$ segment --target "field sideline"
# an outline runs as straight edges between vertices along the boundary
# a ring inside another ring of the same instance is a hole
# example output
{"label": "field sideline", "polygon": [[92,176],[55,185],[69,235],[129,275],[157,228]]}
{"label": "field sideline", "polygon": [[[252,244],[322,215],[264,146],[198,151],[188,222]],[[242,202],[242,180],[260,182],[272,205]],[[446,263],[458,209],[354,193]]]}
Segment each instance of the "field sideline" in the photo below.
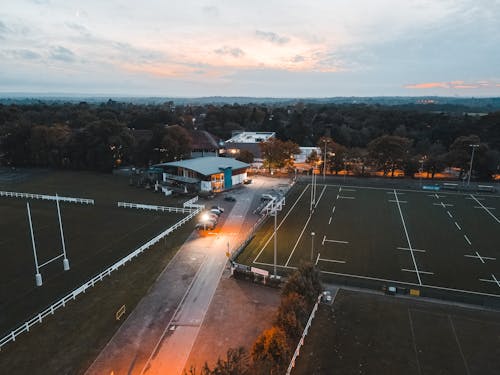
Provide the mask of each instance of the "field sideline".
{"label": "field sideline", "polygon": [[[415,190],[317,184],[314,208],[310,216],[311,184],[297,184],[287,198],[286,208],[278,215],[277,243],[277,265],[279,270],[293,269],[302,261],[313,261],[320,269],[323,274],[376,281],[387,283],[394,282],[419,287],[430,287],[443,290],[456,290],[467,293],[500,297],[500,250],[494,238],[500,227],[500,197],[492,195],[447,193]],[[273,266],[273,223],[270,219],[259,231],[237,260],[241,263],[272,270]]]}

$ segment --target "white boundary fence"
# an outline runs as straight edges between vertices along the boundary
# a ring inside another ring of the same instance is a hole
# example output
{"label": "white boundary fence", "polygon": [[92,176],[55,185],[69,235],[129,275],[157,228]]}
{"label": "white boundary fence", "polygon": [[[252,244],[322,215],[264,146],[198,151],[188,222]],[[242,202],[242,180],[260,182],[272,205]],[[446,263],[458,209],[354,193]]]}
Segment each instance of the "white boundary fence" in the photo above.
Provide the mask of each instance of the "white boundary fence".
{"label": "white boundary fence", "polygon": [[[286,375],[290,375],[293,368],[294,368],[296,359],[299,356],[301,347],[304,345],[304,341],[306,336],[314,318],[320,302],[321,300],[322,294],[320,294],[317,299],[307,323],[300,340],[293,355],[286,373]],[[335,299],[337,292],[336,292],[332,300],[332,304],[335,300]]]}
{"label": "white boundary fence", "polygon": [[185,213],[190,213],[194,210],[190,208],[171,207],[141,204],[132,203],[124,202],[117,202],[118,207],[140,209],[151,210],[168,212]]}
{"label": "white boundary fence", "polygon": [[195,205],[198,207],[190,211],[189,215],[184,218],[150,240],[131,253],[115,263],[99,274],[94,277],[53,304],[29,320],[19,326],[19,327],[0,339],[0,351],[7,343],[15,341],[17,336],[25,332],[29,332],[30,328],[37,324],[42,323],[43,319],[50,315],[53,315],[56,310],[64,306],[69,302],[76,299],[77,296],[85,292],[111,273],[124,265],[158,242],[163,238],[190,220],[202,210],[204,209],[204,205]]}
{"label": "white boundary fence", "polygon": [[71,203],[90,204],[94,205],[94,200],[92,199],[78,198],[70,197],[56,196],[40,194],[35,194],[18,192],[0,191],[0,197],[4,197],[25,198],[34,199],[58,201],[70,202]]}

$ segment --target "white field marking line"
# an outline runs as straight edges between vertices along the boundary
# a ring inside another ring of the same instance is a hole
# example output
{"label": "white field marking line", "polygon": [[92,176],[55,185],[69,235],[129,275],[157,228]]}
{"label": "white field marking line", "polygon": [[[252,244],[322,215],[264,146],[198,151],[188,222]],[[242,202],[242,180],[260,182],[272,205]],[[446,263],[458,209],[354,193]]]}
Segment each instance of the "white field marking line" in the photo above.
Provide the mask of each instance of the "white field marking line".
{"label": "white field marking line", "polygon": [[[438,290],[442,290],[446,291],[457,292],[468,294],[492,297],[500,299],[500,294],[495,294],[479,292],[474,291],[451,288],[446,287],[442,287],[426,284],[420,284],[396,280],[379,278],[360,275],[344,273],[337,272],[325,271],[321,270],[320,272],[323,273],[328,274],[345,277],[356,278],[367,280],[372,280],[376,281],[398,283],[403,285],[416,286],[420,286]],[[483,280],[486,281],[495,282],[492,280]]]}
{"label": "white field marking line", "polygon": [[332,240],[324,239],[323,243],[326,242],[339,243],[343,244],[347,244],[349,243],[348,241],[336,240]]}
{"label": "white field marking line", "polygon": [[316,203],[314,207],[315,208],[317,207],[323,195],[325,190],[326,190],[326,185],[325,185],[319,197],[317,202]]}
{"label": "white field marking line", "polygon": [[332,216],[331,218],[330,216],[328,224],[330,225],[332,220]]}
{"label": "white field marking line", "polygon": [[[350,187],[359,189],[374,190],[382,190],[384,191],[389,190],[388,194],[393,194],[393,193],[391,188],[384,187],[380,187],[360,186],[347,185],[344,187]],[[469,195],[465,193],[448,191],[441,196],[441,197],[452,196],[460,196]],[[411,189],[408,189],[400,188],[399,191],[408,192],[410,192],[422,194],[427,193],[427,191]],[[500,195],[498,195],[488,194],[487,197],[492,198],[500,198]],[[327,186],[331,186],[335,187],[340,185],[332,184],[326,184]],[[476,196],[481,197],[486,195],[479,194],[476,194]],[[402,193],[397,193],[400,194],[404,194]]]}
{"label": "white field marking line", "polygon": [[[277,229],[278,230],[284,222],[288,216],[293,210],[296,205],[299,201],[305,192],[305,191],[312,185],[308,184],[292,206],[285,216],[281,221],[278,226]],[[254,260],[254,262],[259,258],[261,254],[274,236],[274,233],[273,233],[266,242]]]}
{"label": "white field marking line", "polygon": [[455,221],[455,224],[460,231],[461,229],[461,228],[459,224]]}
{"label": "white field marking line", "polygon": [[342,190],[344,191],[355,192],[356,190],[357,189],[353,189],[343,188]]}
{"label": "white field marking line", "polygon": [[497,223],[500,223],[500,221],[494,214],[490,212],[488,208],[487,208],[475,197],[471,194],[470,196],[487,212],[495,219]]}
{"label": "white field marking line", "polygon": [[448,216],[451,218],[453,218],[452,214],[448,211],[447,212]]}
{"label": "white field marking line", "polygon": [[395,189],[394,188],[394,193],[400,215],[405,233],[408,244],[408,248],[410,249],[411,256],[413,261],[417,277],[420,285],[422,285],[422,283],[419,272],[418,273],[418,268],[412,247],[411,243],[406,226],[402,212],[401,208],[399,203],[398,196]]}
{"label": "white field marking line", "polygon": [[[466,200],[473,200],[473,198],[469,197],[465,197]],[[484,198],[477,198],[477,200],[481,200],[483,201],[486,199]]]}
{"label": "white field marking line", "polygon": [[338,199],[356,199],[355,197],[347,196],[338,196]]}
{"label": "white field marking line", "polygon": [[332,211],[332,217],[334,213],[336,208],[337,207],[333,206]]}
{"label": "white field marking line", "polygon": [[468,244],[471,245],[471,242],[467,236],[467,235],[464,234],[464,237]]}
{"label": "white field marking line", "polygon": [[427,250],[417,249],[411,249],[404,247],[397,247],[397,249],[401,250],[410,251],[421,252],[425,253],[426,251]]}
{"label": "white field marking line", "polygon": [[387,191],[386,194],[391,194],[404,195],[405,193],[400,192],[396,192],[396,193],[393,191]]}
{"label": "white field marking line", "polygon": [[[497,208],[491,207],[484,207],[486,209],[490,210],[494,210]],[[474,206],[474,208],[478,209],[482,209],[484,208],[480,206]]]}
{"label": "white field marking line", "polygon": [[319,252],[316,260],[315,265],[317,265],[320,258],[320,254]]}
{"label": "white field marking line", "polygon": [[444,196],[440,196],[437,194],[428,194],[429,197],[437,198],[438,199],[442,197],[446,197]]}
{"label": "white field marking line", "polygon": [[[388,200],[388,202],[392,203],[396,203],[399,201],[393,200]],[[404,201],[400,200],[399,203],[407,203],[407,201]]]}
{"label": "white field marking line", "polygon": [[299,243],[304,232],[307,227],[312,215],[310,215],[307,220],[296,242],[285,264],[285,266],[288,266],[288,264],[293,254]]}
{"label": "white field marking line", "polygon": [[484,265],[485,261],[483,260],[496,260],[496,258],[492,257],[481,256],[476,250],[475,254],[477,255],[464,255],[464,257],[474,258],[478,258]]}
{"label": "white field marking line", "polygon": [[493,279],[478,279],[481,281],[485,282],[496,283],[498,287],[500,287],[500,283],[499,280],[497,280],[493,274],[491,274],[492,278]]}
{"label": "white field marking line", "polygon": [[470,375],[470,373],[469,368],[462,349],[460,342],[457,335],[456,330],[451,317],[449,314],[448,317],[452,330],[455,339],[458,346],[461,357],[466,370],[466,374],[469,375]]}
{"label": "white field marking line", "polygon": [[442,202],[438,203],[433,203],[433,205],[438,206],[440,206],[444,208],[447,207],[452,207],[455,205],[451,204],[446,204]]}
{"label": "white field marking line", "polygon": [[333,263],[337,263],[344,264],[347,262],[345,261],[337,260],[329,259],[319,258],[320,261],[330,262]]}
{"label": "white field marking line", "polygon": [[326,239],[326,235],[324,235],[322,242],[322,244],[323,246]]}
{"label": "white field marking line", "polygon": [[402,271],[415,273],[419,274],[419,273],[432,275],[434,274],[433,272],[423,271],[419,271],[411,269],[401,269]]}
{"label": "white field marking line", "polygon": [[[267,266],[272,267],[274,267],[274,264],[269,263],[261,262],[254,261],[253,263],[255,264]],[[277,267],[288,269],[297,269],[297,267],[289,266],[282,265],[276,264]]]}

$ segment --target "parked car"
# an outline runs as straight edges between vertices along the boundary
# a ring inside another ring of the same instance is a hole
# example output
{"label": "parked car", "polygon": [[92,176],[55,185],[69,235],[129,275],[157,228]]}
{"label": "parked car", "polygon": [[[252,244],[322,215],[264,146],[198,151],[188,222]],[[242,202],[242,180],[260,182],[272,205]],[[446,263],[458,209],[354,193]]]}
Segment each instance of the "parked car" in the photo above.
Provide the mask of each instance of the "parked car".
{"label": "parked car", "polygon": [[206,220],[204,221],[200,221],[195,225],[195,229],[200,230],[212,230],[216,227],[217,223],[214,221],[210,220]]}
{"label": "parked car", "polygon": [[243,184],[250,184],[252,183],[252,179],[248,178],[247,178],[243,180]]}
{"label": "parked car", "polygon": [[215,209],[219,210],[222,214],[224,211],[224,209],[222,207],[214,205],[215,206],[211,206],[211,209]]}
{"label": "parked car", "polygon": [[275,196],[274,196],[270,194],[262,194],[261,197],[261,201],[266,201],[275,199]]}
{"label": "parked car", "polygon": [[220,216],[222,213],[223,212],[218,209],[214,208],[211,208],[209,212],[214,214],[218,216]]}
{"label": "parked car", "polygon": [[235,202],[236,200],[236,198],[234,196],[228,195],[224,197],[224,200],[227,201]]}

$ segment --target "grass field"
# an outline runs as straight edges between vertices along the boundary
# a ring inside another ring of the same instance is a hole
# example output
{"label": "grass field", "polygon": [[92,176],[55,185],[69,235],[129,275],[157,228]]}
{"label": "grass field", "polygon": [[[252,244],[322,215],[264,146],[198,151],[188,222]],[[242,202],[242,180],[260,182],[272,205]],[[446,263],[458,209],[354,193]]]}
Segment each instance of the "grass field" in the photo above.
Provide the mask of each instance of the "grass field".
{"label": "grass field", "polygon": [[[64,273],[61,258],[41,269],[44,282],[42,287],[35,287],[33,256],[27,216],[25,199],[0,198],[0,257],[1,261],[0,284],[0,336],[14,328],[132,251],[182,218],[183,214],[135,210],[115,207],[118,200],[124,201],[168,205],[179,205],[177,200],[129,186],[126,178],[88,173],[69,173],[53,172],[37,176],[20,183],[0,185],[1,190],[46,194],[52,194],[95,199],[95,206],[61,203],[61,210],[67,254],[72,269]],[[61,253],[61,243],[55,202],[30,200],[39,264]]]}
{"label": "grass field", "polygon": [[[319,268],[324,276],[336,276],[354,280],[365,280],[441,290],[455,289],[473,295],[487,295],[497,301],[500,296],[500,251],[498,232],[500,228],[500,197],[491,195],[462,194],[394,189],[352,187],[324,184],[317,184],[314,212],[310,216],[311,185],[296,184],[287,197],[286,208],[278,215],[277,248],[278,273],[294,268],[302,261],[312,260]],[[237,260],[241,263],[272,270],[273,266],[273,220],[269,220],[259,231]],[[314,241],[310,233],[315,232]]]}
{"label": "grass field", "polygon": [[492,375],[497,374],[500,367],[500,318],[497,313],[438,304],[345,290],[340,290],[337,294],[333,306],[321,304],[291,375],[316,375],[336,374],[340,375],[363,374],[385,374],[432,375],[437,374]]}

